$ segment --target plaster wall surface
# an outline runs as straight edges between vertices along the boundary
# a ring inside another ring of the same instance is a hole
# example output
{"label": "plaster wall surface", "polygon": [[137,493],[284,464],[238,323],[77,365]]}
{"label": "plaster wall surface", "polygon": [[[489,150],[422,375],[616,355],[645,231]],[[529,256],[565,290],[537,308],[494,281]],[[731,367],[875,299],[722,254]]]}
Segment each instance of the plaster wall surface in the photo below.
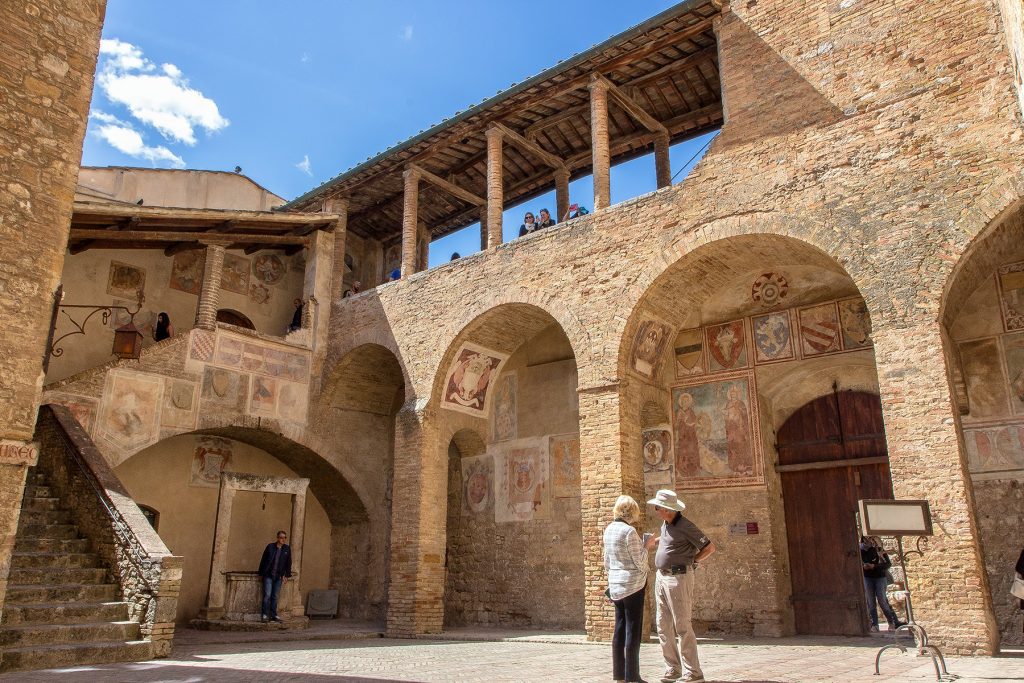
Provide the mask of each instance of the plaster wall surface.
{"label": "plaster wall surface", "polygon": [[141,200],[147,206],[262,211],[268,211],[284,203],[283,199],[243,175],[235,173],[186,169],[147,169],[116,167],[82,167],[79,172],[76,198],[85,201],[106,201],[135,203]]}

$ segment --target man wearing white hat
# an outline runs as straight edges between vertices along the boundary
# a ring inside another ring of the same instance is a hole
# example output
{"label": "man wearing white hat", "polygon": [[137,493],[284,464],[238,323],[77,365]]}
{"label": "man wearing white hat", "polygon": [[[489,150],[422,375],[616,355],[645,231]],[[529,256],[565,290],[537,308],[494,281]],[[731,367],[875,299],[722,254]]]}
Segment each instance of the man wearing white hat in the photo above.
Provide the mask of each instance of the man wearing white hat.
{"label": "man wearing white hat", "polygon": [[694,574],[697,564],[715,552],[715,546],[698,527],[682,515],[685,505],[672,490],[659,490],[649,502],[663,521],[655,559],[657,571],[655,589],[658,633],[667,669],[661,679],[662,683],[670,683],[674,681],[697,682],[705,680],[699,663],[696,638],[691,622]]}

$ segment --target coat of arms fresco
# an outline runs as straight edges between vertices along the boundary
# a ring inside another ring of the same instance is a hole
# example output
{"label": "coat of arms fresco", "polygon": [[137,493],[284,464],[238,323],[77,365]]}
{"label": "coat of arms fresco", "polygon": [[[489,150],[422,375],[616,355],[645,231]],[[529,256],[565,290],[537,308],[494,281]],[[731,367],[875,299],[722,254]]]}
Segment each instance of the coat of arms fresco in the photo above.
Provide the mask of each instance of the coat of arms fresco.
{"label": "coat of arms fresco", "polygon": [[503,363],[508,359],[507,355],[465,342],[460,348],[447,374],[442,401],[443,407],[453,410],[477,416],[486,416],[490,405],[491,389]]}

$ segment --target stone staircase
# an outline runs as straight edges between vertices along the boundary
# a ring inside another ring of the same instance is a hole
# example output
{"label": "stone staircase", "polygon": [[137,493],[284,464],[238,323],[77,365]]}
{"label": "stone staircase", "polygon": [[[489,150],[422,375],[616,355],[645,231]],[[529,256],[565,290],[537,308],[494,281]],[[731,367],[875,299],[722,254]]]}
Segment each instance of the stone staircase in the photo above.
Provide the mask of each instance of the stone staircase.
{"label": "stone staircase", "polygon": [[141,639],[140,624],[129,619],[129,604],[120,600],[119,589],[97,554],[91,552],[90,541],[82,537],[70,511],[64,508],[47,483],[44,474],[30,470],[13,554],[6,599],[0,624],[0,672],[150,659],[153,655],[153,643]]}

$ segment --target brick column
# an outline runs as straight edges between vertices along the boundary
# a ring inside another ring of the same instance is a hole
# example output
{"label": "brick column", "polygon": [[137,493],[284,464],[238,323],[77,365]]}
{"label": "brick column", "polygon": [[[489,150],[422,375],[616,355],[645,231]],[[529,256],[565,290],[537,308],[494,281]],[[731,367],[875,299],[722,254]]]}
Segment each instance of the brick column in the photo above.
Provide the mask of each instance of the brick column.
{"label": "brick column", "polygon": [[667,132],[656,134],[654,142],[654,151],[656,172],[657,186],[659,189],[671,185],[672,179],[669,151],[669,146],[670,138]]}
{"label": "brick column", "polygon": [[411,637],[418,634],[442,632],[443,623],[444,561],[445,554],[447,499],[447,454],[439,448],[432,409],[414,400],[406,403],[396,416],[393,485],[394,508],[392,513],[389,593],[386,632],[389,637]]}
{"label": "brick column", "polygon": [[928,539],[927,549],[921,557],[913,557],[908,564],[908,579],[913,598],[916,619],[926,627],[931,641],[948,654],[994,654],[1000,636],[990,601],[966,462],[956,431],[956,408],[951,399],[939,324],[932,322],[890,325],[876,323],[873,337],[894,494],[897,499],[928,499],[936,534]]}
{"label": "brick column", "polygon": [[404,184],[403,227],[401,258],[401,278],[407,278],[416,272],[416,251],[418,215],[418,189],[420,177],[419,172],[414,169],[406,169],[403,174]]}
{"label": "brick column", "polygon": [[[603,557],[603,531],[611,519],[611,511],[617,497],[625,493],[633,496],[640,504],[643,513],[643,475],[638,446],[634,443],[640,432],[638,420],[624,419],[623,400],[626,384],[624,380],[618,383],[595,387],[581,387],[579,391],[580,433],[581,516],[584,556],[585,595],[585,622],[588,640],[610,640],[614,624],[614,610],[604,594],[607,583]],[[631,444],[635,445],[635,457],[630,458]]]}
{"label": "brick column", "polygon": [[481,211],[480,222],[480,247],[481,251],[486,250],[488,246],[489,235],[487,227],[487,211],[486,207]]}
{"label": "brick column", "polygon": [[222,245],[207,245],[206,250],[205,265],[202,284],[197,307],[195,327],[211,330],[216,328],[216,315],[219,308],[220,286],[225,250]]}
{"label": "brick column", "polygon": [[332,269],[331,301],[339,301],[342,297],[344,290],[345,262],[348,212],[351,201],[347,197],[330,201],[326,208],[329,213],[337,213],[339,217],[334,230],[334,244]]}
{"label": "brick column", "polygon": [[570,203],[569,190],[569,171],[567,168],[563,170],[555,170],[554,175],[556,190],[556,221],[560,223],[565,220]]}
{"label": "brick column", "polygon": [[503,148],[503,134],[499,129],[491,128],[486,132],[487,146],[487,207],[488,247],[494,247],[499,245],[503,242],[502,223],[503,199],[503,172],[502,168]]}
{"label": "brick column", "polygon": [[608,124],[608,83],[602,79],[596,79],[589,82],[591,112],[592,159],[594,194],[594,211],[609,207],[610,202],[610,158]]}

